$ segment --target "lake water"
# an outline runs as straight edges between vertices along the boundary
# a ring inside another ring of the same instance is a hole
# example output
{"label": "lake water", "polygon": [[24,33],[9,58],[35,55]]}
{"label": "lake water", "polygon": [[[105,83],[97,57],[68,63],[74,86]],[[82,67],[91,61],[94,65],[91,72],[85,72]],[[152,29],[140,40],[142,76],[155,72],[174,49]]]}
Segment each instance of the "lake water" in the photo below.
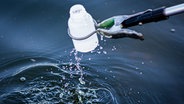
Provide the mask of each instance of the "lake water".
{"label": "lake water", "polygon": [[0,3],[0,104],[72,104],[184,104],[184,45],[184,15],[182,14],[168,18],[168,20],[157,23],[152,23],[141,26],[136,26],[131,28],[144,34],[145,41],[143,41],[125,38],[113,40],[104,38],[99,36],[100,44],[93,52],[85,53],[85,54],[74,52],[71,38],[67,34],[67,24],[69,16],[69,10],[72,5],[77,4],[82,4],[86,9],[97,21],[101,21],[112,16],[122,14],[131,14],[151,8],[153,9],[164,6],[173,6],[184,2],[183,0],[167,1],[169,0],[138,0],[95,0],[91,1],[79,0],[21,0],[1,0]]}

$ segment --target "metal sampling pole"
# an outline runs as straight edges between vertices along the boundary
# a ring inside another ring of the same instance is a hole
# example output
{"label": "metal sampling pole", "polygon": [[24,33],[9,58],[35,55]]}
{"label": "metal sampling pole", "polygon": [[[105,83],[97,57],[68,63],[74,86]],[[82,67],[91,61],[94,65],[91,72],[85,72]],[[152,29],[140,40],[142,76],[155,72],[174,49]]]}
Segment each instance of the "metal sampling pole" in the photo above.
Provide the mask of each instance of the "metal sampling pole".
{"label": "metal sampling pole", "polygon": [[128,20],[123,21],[122,24],[122,25],[124,28],[133,26],[138,25],[141,23],[142,24],[153,22],[155,22],[167,19],[170,15],[171,16],[178,14],[184,13],[184,3],[177,5],[166,8],[164,7],[152,10],[149,10],[145,12],[139,14],[127,19]]}

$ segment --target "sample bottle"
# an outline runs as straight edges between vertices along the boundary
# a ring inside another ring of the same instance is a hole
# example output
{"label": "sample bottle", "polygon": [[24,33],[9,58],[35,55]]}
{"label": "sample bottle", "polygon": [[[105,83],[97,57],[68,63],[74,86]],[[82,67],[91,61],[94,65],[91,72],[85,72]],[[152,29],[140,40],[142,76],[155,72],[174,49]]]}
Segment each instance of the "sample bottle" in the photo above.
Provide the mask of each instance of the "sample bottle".
{"label": "sample bottle", "polygon": [[[84,37],[91,33],[91,32],[95,31],[95,24],[92,17],[85,9],[82,5],[78,4],[75,5],[70,8],[70,17],[68,21],[68,25],[70,34],[71,36],[79,38]],[[80,40],[72,39],[74,46],[76,50],[76,51],[83,52],[89,52],[93,50],[97,47],[99,42],[98,39],[96,32],[95,34],[86,39]]]}

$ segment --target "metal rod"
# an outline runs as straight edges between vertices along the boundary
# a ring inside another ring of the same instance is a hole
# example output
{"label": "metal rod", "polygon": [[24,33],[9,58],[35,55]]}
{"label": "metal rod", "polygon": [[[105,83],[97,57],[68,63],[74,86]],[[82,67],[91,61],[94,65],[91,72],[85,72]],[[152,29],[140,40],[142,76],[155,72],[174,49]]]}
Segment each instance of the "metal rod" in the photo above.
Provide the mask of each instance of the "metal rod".
{"label": "metal rod", "polygon": [[175,6],[169,7],[164,10],[164,15],[166,16],[170,16],[182,13],[184,12],[184,3],[180,4]]}

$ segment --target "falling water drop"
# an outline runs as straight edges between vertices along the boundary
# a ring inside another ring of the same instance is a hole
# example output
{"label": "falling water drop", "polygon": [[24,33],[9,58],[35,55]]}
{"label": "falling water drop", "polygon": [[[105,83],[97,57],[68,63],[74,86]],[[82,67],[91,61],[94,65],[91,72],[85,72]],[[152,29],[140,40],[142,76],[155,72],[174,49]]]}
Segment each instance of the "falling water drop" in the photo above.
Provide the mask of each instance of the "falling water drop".
{"label": "falling water drop", "polygon": [[102,52],[105,54],[107,54],[107,52],[105,51]]}
{"label": "falling water drop", "polygon": [[173,33],[176,31],[173,27],[170,31]]}
{"label": "falling water drop", "polygon": [[21,81],[23,82],[26,81],[26,77],[21,77],[20,80]]}

